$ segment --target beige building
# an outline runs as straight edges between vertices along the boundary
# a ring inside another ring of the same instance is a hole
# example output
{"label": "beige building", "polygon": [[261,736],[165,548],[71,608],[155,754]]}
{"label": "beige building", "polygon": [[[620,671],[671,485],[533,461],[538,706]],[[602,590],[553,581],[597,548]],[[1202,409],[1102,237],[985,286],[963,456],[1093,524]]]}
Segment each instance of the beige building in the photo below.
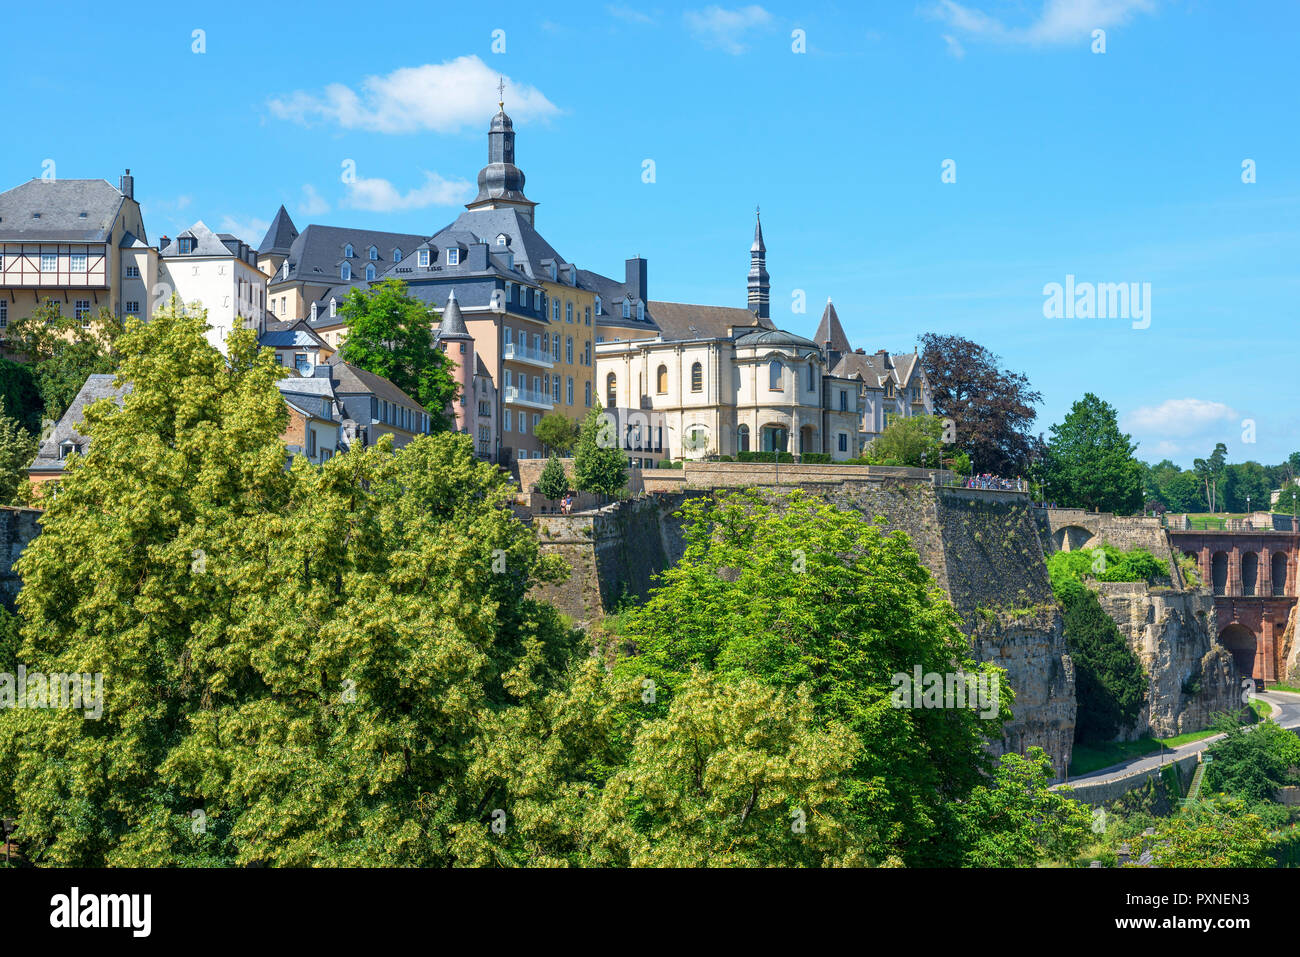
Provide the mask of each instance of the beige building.
{"label": "beige building", "polygon": [[115,188],[102,179],[35,179],[0,194],[0,337],[8,323],[31,314],[45,300],[51,301],[66,316],[89,318],[105,306],[115,316],[125,315],[125,304],[142,290],[149,274],[134,272],[136,260],[125,252],[148,244],[140,209],[133,195],[133,179],[128,169]]}

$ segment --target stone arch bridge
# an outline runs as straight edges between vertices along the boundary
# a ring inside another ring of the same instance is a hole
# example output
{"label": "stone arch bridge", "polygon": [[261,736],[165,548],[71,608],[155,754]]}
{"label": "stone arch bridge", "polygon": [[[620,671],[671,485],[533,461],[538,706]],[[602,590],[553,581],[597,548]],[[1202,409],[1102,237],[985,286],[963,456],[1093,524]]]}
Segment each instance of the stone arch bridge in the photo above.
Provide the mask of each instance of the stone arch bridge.
{"label": "stone arch bridge", "polygon": [[[1300,564],[1300,535],[1296,531],[1238,529],[1229,532],[1164,529],[1157,518],[1119,518],[1107,513],[1094,513],[1076,509],[1048,509],[1052,551],[1067,551],[1093,547],[1094,541],[1105,541],[1120,548],[1143,547],[1165,560],[1177,554],[1193,559],[1202,582],[1213,591],[1216,612],[1218,641],[1232,653],[1240,673],[1265,683],[1283,678],[1280,639],[1297,598],[1297,569]],[[1181,574],[1171,565],[1172,584],[1183,584]]]}

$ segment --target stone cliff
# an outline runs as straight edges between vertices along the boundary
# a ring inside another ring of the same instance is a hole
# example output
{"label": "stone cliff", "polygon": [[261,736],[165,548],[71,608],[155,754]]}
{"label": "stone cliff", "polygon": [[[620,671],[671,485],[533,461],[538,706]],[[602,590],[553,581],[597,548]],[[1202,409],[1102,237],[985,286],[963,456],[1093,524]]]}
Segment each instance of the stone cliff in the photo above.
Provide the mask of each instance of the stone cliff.
{"label": "stone cliff", "polygon": [[[910,479],[881,479],[802,483],[802,488],[868,520],[882,518],[885,529],[901,529],[909,536],[920,557],[961,616],[976,658],[1005,668],[1015,696],[1014,717],[993,749],[997,753],[1040,746],[1051,756],[1059,774],[1069,765],[1075,720],[1074,673],[1065,645],[1060,613],[1052,595],[1044,558],[1044,538],[1024,494],[943,488]],[[537,589],[537,594],[580,623],[594,621],[624,596],[644,597],[658,572],[682,557],[681,523],[673,514],[686,496],[713,494],[707,489],[636,498],[584,515],[535,517],[543,550],[563,555],[574,572],[567,583]]]}

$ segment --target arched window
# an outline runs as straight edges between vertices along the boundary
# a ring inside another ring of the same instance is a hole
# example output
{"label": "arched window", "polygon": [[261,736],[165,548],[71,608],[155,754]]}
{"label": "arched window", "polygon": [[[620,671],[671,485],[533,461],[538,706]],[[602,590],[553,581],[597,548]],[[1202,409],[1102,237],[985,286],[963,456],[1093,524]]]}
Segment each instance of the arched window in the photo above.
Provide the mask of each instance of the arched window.
{"label": "arched window", "polygon": [[367,281],[373,281],[376,276],[375,266],[372,264],[367,264],[366,271],[366,277]]}
{"label": "arched window", "polygon": [[341,278],[346,281],[351,279],[351,272],[350,263],[346,261],[342,263],[340,274]]}
{"label": "arched window", "polygon": [[769,364],[769,390],[782,391],[782,375],[783,369],[781,361],[777,359],[773,359]]}
{"label": "arched window", "polygon": [[738,428],[737,432],[738,436],[738,451],[745,452],[750,451],[750,431],[747,425],[742,424]]}
{"label": "arched window", "polygon": [[354,251],[354,247],[350,243],[345,245],[345,258],[353,258],[355,254]]}
{"label": "arched window", "polygon": [[697,393],[702,391],[702,364],[696,361],[691,368],[691,391]]}
{"label": "arched window", "polygon": [[1285,592],[1288,564],[1286,552],[1277,551],[1272,554],[1271,561],[1271,590],[1273,596],[1284,596]]}
{"label": "arched window", "polygon": [[403,253],[399,246],[393,250],[392,256],[394,264],[401,261],[403,257]]}
{"label": "arched window", "polygon": [[368,251],[368,258],[372,261],[378,261],[378,252],[377,247],[372,245]]}
{"label": "arched window", "polygon": [[606,388],[607,408],[614,408],[617,404],[617,383],[615,373],[611,372],[607,375]]}
{"label": "arched window", "polygon": [[659,365],[657,372],[657,390],[658,394],[666,394],[668,390],[668,371],[666,365]]}

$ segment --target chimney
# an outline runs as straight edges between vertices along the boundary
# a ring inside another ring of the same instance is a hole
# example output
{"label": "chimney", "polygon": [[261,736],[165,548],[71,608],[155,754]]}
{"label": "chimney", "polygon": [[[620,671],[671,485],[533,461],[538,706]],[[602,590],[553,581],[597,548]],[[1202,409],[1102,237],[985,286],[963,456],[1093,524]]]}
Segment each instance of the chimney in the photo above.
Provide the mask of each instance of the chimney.
{"label": "chimney", "polygon": [[634,300],[638,299],[648,303],[647,278],[647,261],[639,256],[626,260],[626,284],[629,296]]}
{"label": "chimney", "polygon": [[886,369],[891,367],[891,364],[888,359],[888,354],[886,350],[880,349],[875,354],[881,368]]}
{"label": "chimney", "polygon": [[128,167],[120,178],[119,183],[119,191],[129,199],[133,199],[133,178]]}
{"label": "chimney", "polygon": [[860,347],[855,350],[857,354],[861,355],[865,355],[865,349],[861,347]]}
{"label": "chimney", "polygon": [[159,240],[158,247],[159,253],[169,244],[170,240],[166,235],[162,235]]}

